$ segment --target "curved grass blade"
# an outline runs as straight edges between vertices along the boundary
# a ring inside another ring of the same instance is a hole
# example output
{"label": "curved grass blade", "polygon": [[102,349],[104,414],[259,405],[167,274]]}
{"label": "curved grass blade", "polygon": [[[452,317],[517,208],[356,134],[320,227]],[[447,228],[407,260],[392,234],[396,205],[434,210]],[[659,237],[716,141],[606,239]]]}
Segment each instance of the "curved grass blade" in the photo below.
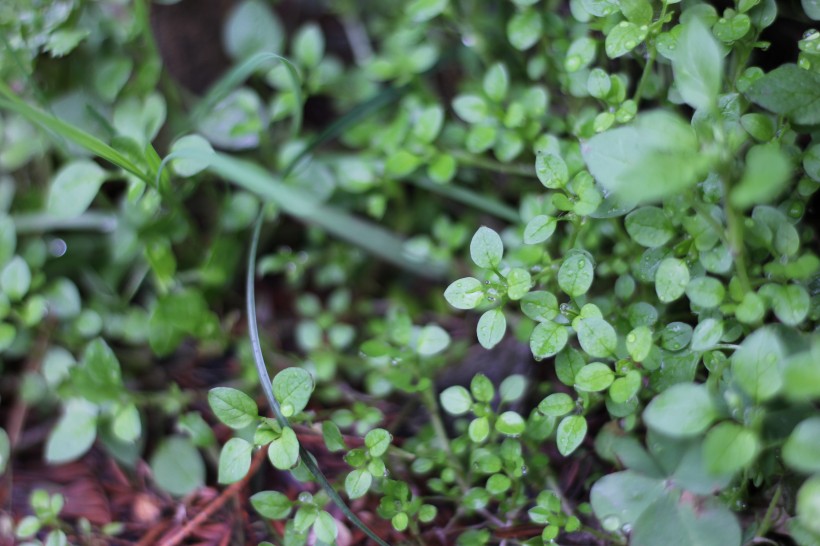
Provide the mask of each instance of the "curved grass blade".
{"label": "curved grass blade", "polygon": [[430,180],[422,178],[412,179],[412,183],[419,187],[461,203],[465,204],[493,215],[498,218],[506,220],[512,223],[518,223],[521,219],[519,213],[513,208],[499,201],[489,198],[465,188],[460,187],[449,184],[443,185],[434,183]]}

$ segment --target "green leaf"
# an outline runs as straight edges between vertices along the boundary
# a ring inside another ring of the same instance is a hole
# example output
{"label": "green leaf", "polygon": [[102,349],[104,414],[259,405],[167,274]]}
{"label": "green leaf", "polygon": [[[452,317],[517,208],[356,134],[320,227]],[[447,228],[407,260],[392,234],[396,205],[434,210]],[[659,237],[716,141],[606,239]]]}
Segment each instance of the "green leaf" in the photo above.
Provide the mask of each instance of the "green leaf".
{"label": "green leaf", "polygon": [[816,364],[820,359],[819,347],[815,346],[811,351],[804,351],[790,357],[785,363],[784,378],[785,394],[791,398],[797,400],[810,400],[814,398],[820,398],[820,368]]}
{"label": "green leaf", "polygon": [[589,392],[598,392],[606,389],[614,382],[614,373],[610,367],[602,363],[595,362],[587,365],[580,369],[575,376],[575,387],[579,390]]}
{"label": "green leaf", "polygon": [[532,286],[532,279],[530,273],[526,270],[522,268],[512,268],[507,274],[506,279],[508,287],[507,290],[507,294],[511,300],[515,301],[520,299],[527,294]]}
{"label": "green leaf", "polygon": [[764,401],[776,395],[783,386],[783,375],[781,367],[784,355],[779,338],[772,328],[761,328],[746,337],[731,357],[731,367],[733,378],[742,389],[757,401]]}
{"label": "green leaf", "polygon": [[310,68],[318,66],[324,55],[325,47],[325,39],[320,27],[315,23],[311,22],[306,24],[300,28],[292,40],[292,49],[295,59],[303,66]]}
{"label": "green leaf", "polygon": [[546,241],[552,236],[556,229],[558,220],[554,217],[545,215],[538,215],[531,219],[527,224],[525,228],[523,237],[526,244],[537,244]]}
{"label": "green leaf", "polygon": [[94,162],[87,160],[78,160],[70,163],[60,169],[51,184],[46,207],[47,212],[51,215],[58,218],[74,218],[86,211],[96,196],[102,184],[106,178],[106,172]]}
{"label": "green leaf", "polygon": [[659,200],[683,191],[697,183],[708,170],[714,160],[711,156],[701,153],[697,138],[691,125],[676,115],[666,111],[661,110],[640,114],[632,125],[609,130],[594,137],[581,146],[583,157],[591,173],[603,188],[614,195],[623,204],[634,204]]}
{"label": "green leaf", "polygon": [[71,377],[73,385],[77,392],[87,400],[96,403],[103,403],[120,399],[122,387],[122,378],[120,365],[115,355],[108,345],[102,339],[98,338],[90,342],[84,351],[81,366],[76,366],[71,369]]}
{"label": "green leaf", "polygon": [[450,0],[413,0],[406,8],[406,14],[416,23],[427,21],[441,14],[448,6]]}
{"label": "green leaf", "polygon": [[231,11],[223,31],[223,44],[229,56],[235,60],[241,60],[261,52],[280,52],[282,43],[285,33],[283,26],[274,12],[263,2],[259,0],[245,0],[237,5]]}
{"label": "green leaf", "polygon": [[680,438],[696,436],[705,431],[717,416],[714,404],[705,385],[701,385],[690,383],[679,383],[670,387],[655,397],[647,407],[643,414],[643,418],[648,427],[658,432],[674,438]]}
{"label": "green leaf", "polygon": [[809,295],[805,288],[799,285],[793,284],[779,287],[777,291],[777,295],[772,302],[772,308],[774,313],[781,322],[790,326],[796,326],[803,322],[809,313],[811,306],[811,300]]}
{"label": "green leaf", "polygon": [[495,390],[493,384],[487,376],[481,373],[475,375],[471,381],[470,389],[473,396],[477,401],[488,403],[492,401],[495,395]]}
{"label": "green leaf", "polygon": [[0,428],[0,474],[4,473],[8,467],[8,462],[9,464],[11,450],[10,441],[8,435],[4,429]]}
{"label": "green leaf", "polygon": [[815,21],[820,20],[820,0],[801,0],[802,6],[807,16]]}
{"label": "green leaf", "polygon": [[574,249],[568,252],[559,270],[557,279],[560,288],[567,294],[573,297],[577,297],[584,294],[588,291],[592,284],[594,276],[594,268],[592,259],[589,253],[585,251]]}
{"label": "green leaf", "polygon": [[608,57],[614,59],[622,56],[629,52],[642,42],[646,37],[648,32],[648,28],[645,24],[640,26],[634,23],[623,21],[611,29],[608,33],[605,40],[605,49]]}
{"label": "green leaf", "polygon": [[25,260],[19,256],[14,256],[5,266],[0,274],[0,288],[10,301],[14,302],[22,299],[29,290],[31,283],[31,272],[29,267]]}
{"label": "green leaf", "polygon": [[668,492],[652,502],[634,523],[630,542],[630,546],[656,546],[660,544],[667,546],[741,546],[741,528],[732,512],[720,503],[711,500],[701,503],[686,500],[673,492]]}
{"label": "green leaf", "polygon": [[507,36],[510,43],[517,49],[521,51],[527,50],[534,45],[540,39],[542,32],[542,26],[541,15],[538,11],[527,9],[517,13],[510,18],[507,25]]}
{"label": "green leaf", "polygon": [[371,457],[380,457],[384,455],[389,447],[393,437],[388,431],[380,428],[376,428],[368,432],[365,437],[365,445],[369,451]]}
{"label": "green leaf", "polygon": [[609,389],[609,394],[612,401],[618,404],[624,404],[630,400],[640,391],[642,380],[641,374],[636,370],[631,370],[623,377],[615,379]]}
{"label": "green leaf", "polygon": [[499,415],[495,424],[495,429],[502,434],[516,437],[521,435],[526,428],[526,423],[522,416],[516,412],[512,411],[507,411]]}
{"label": "green leaf", "polygon": [[386,176],[397,179],[405,177],[409,175],[421,165],[421,159],[417,156],[405,150],[400,150],[389,156],[385,164],[384,172]]}
{"label": "green leaf", "polygon": [[292,509],[293,504],[286,495],[275,491],[263,491],[250,496],[250,501],[255,510],[264,517],[276,520],[286,519],[289,515]]}
{"label": "green leaf", "polygon": [[708,470],[716,475],[732,474],[749,465],[756,457],[760,449],[760,442],[755,432],[731,422],[723,422],[712,428],[706,435],[703,446],[704,456]]}
{"label": "green leaf", "polygon": [[590,493],[590,502],[595,515],[601,522],[604,529],[610,531],[618,531],[625,525],[632,525],[645,510],[665,494],[663,481],[658,479],[645,476],[629,470],[606,475],[595,482]]}
{"label": "green leaf", "polygon": [[657,269],[655,276],[655,284],[656,292],[660,301],[664,303],[669,303],[676,300],[681,297],[684,293],[690,280],[690,274],[685,262],[676,258],[666,258],[660,264]]}
{"label": "green leaf", "polygon": [[218,482],[221,484],[228,484],[236,482],[244,478],[250,467],[253,448],[252,444],[240,438],[231,438],[223,447],[220,453],[218,468]]}
{"label": "green leaf", "polygon": [[549,320],[538,324],[533,330],[530,337],[530,348],[536,360],[540,360],[554,356],[566,346],[569,335],[566,327],[558,324]]}
{"label": "green leaf", "polygon": [[490,429],[489,421],[487,417],[480,417],[471,421],[468,427],[468,435],[473,443],[479,444],[485,441],[489,435]]}
{"label": "green leaf", "polygon": [[254,401],[246,394],[238,390],[226,387],[218,387],[210,390],[208,394],[208,401],[211,408],[217,418],[225,424],[234,429],[241,429],[247,427],[256,421],[258,414],[258,409]]}
{"label": "green leaf", "polygon": [[332,421],[328,420],[322,422],[322,431],[325,444],[328,450],[332,452],[342,451],[347,449],[344,439],[338,426]]}
{"label": "green leaf", "polygon": [[473,401],[471,396],[468,390],[461,386],[451,386],[444,390],[440,395],[441,404],[445,411],[452,415],[463,415],[471,410]]}
{"label": "green leaf", "polygon": [[811,417],[800,422],[791,433],[783,446],[782,455],[787,465],[794,469],[807,474],[820,473],[820,417]]}
{"label": "green leaf", "polygon": [[152,455],[150,464],[154,480],[162,489],[175,496],[184,496],[205,484],[205,465],[198,451],[187,438],[174,436],[166,439],[159,445]]}
{"label": "green leaf", "polygon": [[94,442],[97,431],[97,407],[82,399],[72,399],[67,401],[64,407],[64,413],[50,433],[46,444],[44,456],[46,461],[52,464],[61,464],[77,459],[88,451]]}
{"label": "green leaf", "polygon": [[535,164],[536,175],[544,186],[551,189],[556,189],[563,188],[569,182],[569,173],[568,168],[563,158],[555,153],[546,152],[537,154]]}
{"label": "green leaf", "polygon": [[288,427],[283,427],[280,437],[274,440],[269,444],[268,451],[268,457],[274,467],[280,470],[289,470],[293,468],[298,464],[299,458],[299,443],[296,435],[292,428]]}
{"label": "green leaf", "polygon": [[416,334],[415,345],[415,351],[422,356],[431,356],[439,353],[447,348],[450,343],[450,336],[446,331],[437,325],[432,324],[421,328],[415,329]]}
{"label": "green leaf", "polygon": [[768,203],[778,196],[786,187],[791,178],[793,168],[791,162],[776,142],[754,146],[747,153],[744,173],[739,184],[733,188],[730,197],[732,204],[739,208],[744,209],[756,204]]}
{"label": "green leaf", "polygon": [[475,95],[459,95],[453,101],[452,105],[455,112],[461,119],[468,123],[473,124],[483,121],[488,114],[488,106],[484,99]]}
{"label": "green leaf", "polygon": [[740,303],[735,310],[735,315],[738,321],[747,324],[752,324],[761,320],[766,312],[765,304],[762,298],[754,292],[747,292]]}
{"label": "green leaf", "polygon": [[708,318],[701,321],[695,328],[692,336],[691,345],[692,350],[698,352],[704,352],[711,349],[717,345],[722,337],[724,332],[723,322],[714,318]]}
{"label": "green leaf", "polygon": [[500,384],[499,389],[500,398],[502,402],[513,402],[522,398],[526,392],[528,385],[528,381],[526,376],[519,374],[514,374],[506,377]]}
{"label": "green leaf", "polygon": [[809,125],[814,125],[820,123],[820,74],[801,68],[793,64],[784,64],[755,81],[745,93],[751,101],[772,112],[786,116],[795,123]]}
{"label": "green leaf", "polygon": [[488,227],[482,226],[477,230],[472,239],[470,245],[470,251],[471,257],[474,263],[481,268],[490,269],[497,268],[501,261],[503,254],[503,243],[498,233]]}
{"label": "green leaf", "polygon": [[729,17],[721,17],[715,24],[713,28],[714,36],[726,43],[731,43],[744,37],[749,31],[751,27],[751,20],[749,16],[745,14],[738,14],[736,13]]}
{"label": "green leaf", "polygon": [[371,486],[373,477],[365,468],[352,470],[347,476],[345,480],[345,489],[350,499],[356,499],[365,495]]}
{"label": "green leaf", "polygon": [[305,408],[315,387],[313,377],[306,371],[300,368],[291,367],[283,370],[276,374],[272,382],[273,393],[281,408],[282,413],[286,418],[297,414]]}
{"label": "green leaf", "polygon": [[686,103],[696,109],[710,108],[716,105],[717,97],[720,91],[723,71],[723,55],[719,45],[706,25],[697,17],[693,17],[684,25],[677,41],[676,53],[672,61],[675,85]]}
{"label": "green leaf", "polygon": [[804,482],[797,494],[797,505],[796,509],[799,520],[805,527],[815,533],[820,535],[820,475],[815,475]]}
{"label": "green leaf", "polygon": [[617,335],[615,330],[608,322],[601,318],[595,317],[584,318],[579,321],[576,328],[579,342],[584,351],[591,356],[599,358],[605,358],[614,356],[617,343]]}
{"label": "green leaf", "polygon": [[173,160],[173,169],[179,176],[189,177],[194,175],[209,167],[209,158],[214,152],[212,146],[206,139],[199,135],[194,134],[181,137],[172,145],[169,156],[183,155],[185,156]]}
{"label": "green leaf", "polygon": [[479,343],[486,349],[491,349],[497,345],[503,338],[507,327],[506,319],[503,312],[500,308],[496,308],[483,313],[477,324],[477,334]]}
{"label": "green leaf", "polygon": [[646,326],[638,326],[629,333],[626,338],[626,346],[631,358],[637,362],[642,362],[648,357],[653,345],[653,339],[652,330]]}
{"label": "green leaf", "polygon": [[317,518],[313,525],[313,529],[317,539],[325,543],[329,544],[333,544],[338,534],[338,530],[335,519],[328,512],[321,510],[318,514]]}
{"label": "green leaf", "polygon": [[115,436],[124,442],[134,442],[140,437],[142,430],[142,425],[139,411],[134,403],[130,403],[124,405],[117,410],[110,425]]}
{"label": "green leaf", "polygon": [[538,411],[547,416],[560,417],[569,413],[574,410],[576,406],[574,401],[567,393],[555,393],[548,396],[538,404]]}
{"label": "green leaf", "polygon": [[628,233],[633,240],[642,246],[650,248],[658,247],[667,243],[676,233],[671,221],[664,213],[662,209],[656,207],[646,206],[638,209],[628,214],[625,219],[625,227]]}
{"label": "green leaf", "polygon": [[555,318],[558,314],[559,307],[557,299],[551,292],[545,291],[530,291],[521,300],[521,308],[523,313],[528,317],[539,322],[544,322]]}
{"label": "green leaf", "polygon": [[499,102],[503,101],[507,94],[509,86],[509,76],[506,67],[503,63],[495,63],[490,67],[485,75],[483,82],[483,87],[484,91],[489,98],[495,102]]}
{"label": "green leaf", "polygon": [[692,278],[685,290],[687,296],[692,303],[700,307],[707,308],[714,308],[719,306],[723,301],[725,294],[725,289],[722,283],[717,279],[706,276]]}
{"label": "green leaf", "polygon": [[587,423],[585,417],[578,415],[563,417],[557,428],[556,443],[559,451],[564,457],[568,456],[576,450],[582,443],[587,433]]}
{"label": "green leaf", "polygon": [[436,104],[424,109],[420,112],[413,128],[413,135],[423,142],[428,143],[433,142],[440,132],[444,121],[444,110],[440,105]]}
{"label": "green leaf", "polygon": [[449,304],[458,309],[473,309],[481,302],[484,296],[481,281],[472,277],[466,277],[453,282],[447,288],[444,293],[445,298]]}

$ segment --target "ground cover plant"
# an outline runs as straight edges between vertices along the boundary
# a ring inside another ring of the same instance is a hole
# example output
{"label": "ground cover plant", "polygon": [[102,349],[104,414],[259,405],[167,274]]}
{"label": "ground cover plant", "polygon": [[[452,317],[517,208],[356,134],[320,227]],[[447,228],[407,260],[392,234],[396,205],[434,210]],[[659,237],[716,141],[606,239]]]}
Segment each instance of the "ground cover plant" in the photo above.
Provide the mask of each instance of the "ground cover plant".
{"label": "ground cover plant", "polygon": [[21,544],[329,544],[504,545],[583,544],[739,546],[749,544],[820,545],[820,264],[815,217],[820,174],[820,9],[818,1],[516,0],[414,0],[403,2],[20,0],[0,6],[0,473],[0,535]]}

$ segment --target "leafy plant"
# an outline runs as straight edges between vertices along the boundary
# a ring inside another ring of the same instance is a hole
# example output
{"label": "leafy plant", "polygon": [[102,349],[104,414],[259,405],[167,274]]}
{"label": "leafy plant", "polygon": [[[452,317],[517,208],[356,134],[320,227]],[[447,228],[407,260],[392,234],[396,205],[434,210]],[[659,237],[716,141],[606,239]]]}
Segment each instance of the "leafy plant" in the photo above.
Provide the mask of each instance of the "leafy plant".
{"label": "leafy plant", "polygon": [[[546,544],[567,541],[602,544],[734,546],[790,540],[803,546],[820,543],[819,309],[820,269],[813,218],[820,179],[820,34],[809,26],[820,17],[816,1],[524,0],[484,3],[467,0],[414,0],[406,4],[339,2],[320,17],[285,27],[280,4],[242,0],[224,18],[222,42],[232,65],[201,98],[190,96],[161,71],[162,52],[151,32],[148,3],[75,0],[44,7],[34,0],[0,8],[4,48],[0,62],[0,207],[0,341],[4,370],[20,386],[0,441],[0,469],[15,463],[28,408],[49,425],[43,453],[48,464],[64,464],[100,450],[134,476],[145,458],[155,487],[183,504],[210,483],[235,496],[257,474],[249,504],[268,527],[249,540],[331,544],[351,525],[377,544]],[[18,538],[50,544],[84,541],[81,526],[59,520],[62,496],[38,492],[14,526]],[[234,363],[229,372],[199,382],[172,369],[192,351],[200,358]],[[245,305],[235,296],[244,281]]]}

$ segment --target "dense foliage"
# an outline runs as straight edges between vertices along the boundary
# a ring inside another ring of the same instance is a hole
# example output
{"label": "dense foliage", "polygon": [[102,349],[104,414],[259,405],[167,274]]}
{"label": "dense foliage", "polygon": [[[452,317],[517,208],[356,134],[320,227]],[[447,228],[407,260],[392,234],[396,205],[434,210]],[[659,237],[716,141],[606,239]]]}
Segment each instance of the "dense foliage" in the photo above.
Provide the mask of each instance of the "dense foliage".
{"label": "dense foliage", "polygon": [[[3,378],[0,470],[13,488],[15,464],[33,453],[55,466],[93,455],[113,460],[126,475],[184,506],[209,486],[235,484],[250,494],[244,541],[284,544],[595,544],[738,546],[749,543],[820,545],[820,268],[813,217],[820,180],[820,33],[818,0],[702,2],[698,0],[414,0],[407,2],[228,2],[96,0],[20,0],[0,5],[0,345]],[[96,540],[138,541],[147,530],[118,520],[99,526],[61,515],[71,496],[34,487],[2,523],[27,544],[92,544]],[[217,18],[219,35],[197,26]]]}

